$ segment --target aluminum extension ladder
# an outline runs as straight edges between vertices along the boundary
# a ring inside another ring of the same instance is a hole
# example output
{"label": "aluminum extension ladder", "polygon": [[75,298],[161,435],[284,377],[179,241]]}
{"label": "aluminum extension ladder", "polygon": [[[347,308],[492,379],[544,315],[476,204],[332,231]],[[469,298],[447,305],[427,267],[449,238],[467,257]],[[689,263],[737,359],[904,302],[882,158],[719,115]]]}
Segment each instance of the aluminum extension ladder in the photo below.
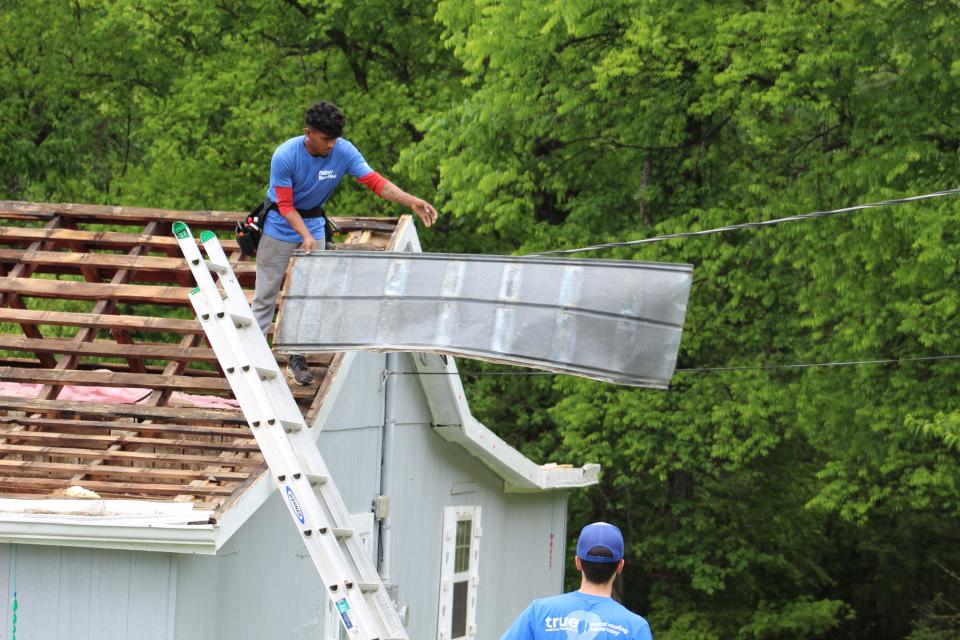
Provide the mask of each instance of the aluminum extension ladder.
{"label": "aluminum extension ladder", "polygon": [[[271,472],[275,477],[294,522],[325,586],[326,593],[339,615],[342,626],[351,640],[407,640],[407,635],[392,601],[361,542],[350,526],[350,516],[315,442],[315,435],[306,424],[262,332],[255,321],[249,303],[215,234],[209,231],[202,232],[200,238],[209,260],[204,260],[187,224],[176,221],[173,230],[198,286],[190,292],[189,298]],[[216,273],[220,286],[214,281],[210,272]]]}

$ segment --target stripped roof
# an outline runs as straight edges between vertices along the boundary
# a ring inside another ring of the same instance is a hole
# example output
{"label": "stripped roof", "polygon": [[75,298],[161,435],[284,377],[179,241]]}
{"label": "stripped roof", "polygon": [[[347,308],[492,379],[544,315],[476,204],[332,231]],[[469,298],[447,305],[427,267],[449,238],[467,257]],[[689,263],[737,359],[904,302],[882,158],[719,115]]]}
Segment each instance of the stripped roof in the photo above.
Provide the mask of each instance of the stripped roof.
{"label": "stripped roof", "polygon": [[[242,287],[252,292],[255,264],[242,256],[231,233],[240,212],[178,211],[142,208],[0,201],[0,382],[41,385],[33,397],[0,394],[0,498],[44,498],[77,484],[104,497],[187,502],[222,514],[266,467],[239,408],[197,408],[185,394],[231,399],[231,391],[186,297],[194,282],[170,229],[175,220],[219,233]],[[334,218],[347,237],[336,248],[383,250],[390,248],[398,219]],[[313,385],[291,389],[309,424],[317,413],[343,354],[316,354],[308,359],[317,380]],[[129,403],[64,400],[61,395],[64,387],[137,388],[144,393]]]}

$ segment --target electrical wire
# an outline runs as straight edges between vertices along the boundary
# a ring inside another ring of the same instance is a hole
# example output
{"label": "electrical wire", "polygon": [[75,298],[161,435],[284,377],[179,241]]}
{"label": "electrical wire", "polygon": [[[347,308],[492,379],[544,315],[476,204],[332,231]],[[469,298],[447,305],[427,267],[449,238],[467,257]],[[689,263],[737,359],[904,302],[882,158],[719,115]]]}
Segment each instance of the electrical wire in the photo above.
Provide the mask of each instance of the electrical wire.
{"label": "electrical wire", "polygon": [[847,361],[842,361],[818,363],[802,363],[784,364],[741,366],[682,368],[675,369],[675,373],[698,373],[744,371],[761,370],[795,369],[825,367],[854,366],[866,365],[899,364],[910,362],[931,361],[960,360],[960,354],[954,355],[932,356],[919,356],[913,357]]}
{"label": "electrical wire", "polygon": [[615,242],[562,250],[552,250],[529,254],[529,257],[571,254],[620,247],[632,246],[663,241],[666,240],[708,235],[750,228],[760,228],[789,222],[849,213],[869,209],[927,200],[946,196],[960,194],[960,187],[916,196],[906,197],[859,205],[826,211],[820,211],[794,215],[765,221],[741,223],[711,229],[688,232],[682,232],[629,241]]}
{"label": "electrical wire", "polygon": [[[894,364],[914,362],[960,360],[960,354],[934,356],[918,356],[899,358],[885,358],[865,360],[853,360],[810,363],[800,363],[738,366],[718,366],[675,369],[675,373],[706,373],[795,369]],[[547,371],[499,372],[428,372],[386,371],[385,375],[413,375],[417,376],[446,375],[466,377],[512,376],[533,376],[562,375],[556,372]]]}

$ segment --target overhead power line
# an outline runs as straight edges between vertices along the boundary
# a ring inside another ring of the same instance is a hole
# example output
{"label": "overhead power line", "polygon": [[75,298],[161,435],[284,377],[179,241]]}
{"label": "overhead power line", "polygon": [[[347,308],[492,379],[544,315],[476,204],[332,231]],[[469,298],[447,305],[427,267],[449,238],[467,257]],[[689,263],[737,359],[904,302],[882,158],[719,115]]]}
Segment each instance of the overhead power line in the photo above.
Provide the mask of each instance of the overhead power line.
{"label": "overhead power line", "polygon": [[792,369],[814,368],[821,367],[858,366],[866,365],[899,364],[910,362],[927,361],[960,360],[960,354],[955,355],[927,356],[865,360],[825,362],[821,363],[803,363],[715,367],[683,368],[676,369],[675,373],[725,372],[738,371]]}
{"label": "overhead power line", "polygon": [[[686,368],[676,368],[674,373],[708,373],[815,368],[899,364],[914,362],[922,362],[960,360],[960,354],[934,356],[919,356],[899,358],[885,358],[865,360],[851,360],[809,363],[771,364],[736,366],[717,366]],[[555,372],[545,371],[468,372],[441,372],[387,371],[386,375],[413,375],[418,376],[441,375],[455,375],[463,377],[517,376],[534,376],[563,375]]]}
{"label": "overhead power line", "polygon": [[960,187],[922,195],[900,198],[825,211],[820,211],[794,215],[765,221],[741,223],[705,230],[676,233],[629,241],[607,243],[571,249],[544,251],[528,255],[535,256],[558,255],[595,251],[610,248],[640,245],[674,239],[708,235],[750,228],[759,228],[776,225],[783,223],[850,213],[875,208],[890,206],[960,194]]}

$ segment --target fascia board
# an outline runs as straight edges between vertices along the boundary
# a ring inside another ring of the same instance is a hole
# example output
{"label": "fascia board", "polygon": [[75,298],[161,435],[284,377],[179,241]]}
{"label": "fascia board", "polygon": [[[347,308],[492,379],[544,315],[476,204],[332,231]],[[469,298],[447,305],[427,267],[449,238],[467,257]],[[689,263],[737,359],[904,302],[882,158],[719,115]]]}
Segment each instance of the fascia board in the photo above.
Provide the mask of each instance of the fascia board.
{"label": "fascia board", "polygon": [[216,530],[213,524],[193,525],[135,525],[128,522],[114,523],[103,521],[89,522],[51,518],[38,520],[10,517],[0,518],[0,541],[10,543],[164,552],[198,554],[212,554],[216,552]]}

